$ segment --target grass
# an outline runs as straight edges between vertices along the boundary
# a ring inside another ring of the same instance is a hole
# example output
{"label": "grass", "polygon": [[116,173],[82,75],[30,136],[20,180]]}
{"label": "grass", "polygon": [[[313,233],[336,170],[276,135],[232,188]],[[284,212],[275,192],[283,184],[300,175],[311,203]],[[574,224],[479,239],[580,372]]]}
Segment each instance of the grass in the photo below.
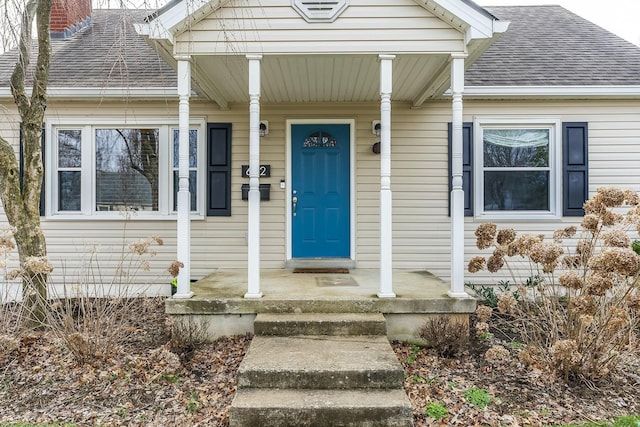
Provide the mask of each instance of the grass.
{"label": "grass", "polygon": [[568,424],[557,427],[640,427],[640,415],[628,415],[624,416],[618,417],[612,420],[608,420],[593,422],[589,422],[577,424]]}

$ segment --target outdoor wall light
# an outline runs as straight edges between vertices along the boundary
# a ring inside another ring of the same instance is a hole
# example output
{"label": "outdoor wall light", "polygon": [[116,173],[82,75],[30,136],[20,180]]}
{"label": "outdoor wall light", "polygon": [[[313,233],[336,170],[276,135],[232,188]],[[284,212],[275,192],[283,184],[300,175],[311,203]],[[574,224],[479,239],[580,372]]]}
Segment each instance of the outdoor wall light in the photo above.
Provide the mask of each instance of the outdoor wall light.
{"label": "outdoor wall light", "polygon": [[372,132],[375,136],[379,137],[381,133],[381,124],[379,120],[376,120],[372,121]]}
{"label": "outdoor wall light", "polygon": [[265,136],[269,133],[268,122],[269,121],[261,121],[259,125],[259,133],[260,137],[264,137]]}
{"label": "outdoor wall light", "polygon": [[380,154],[380,142],[377,142],[372,145],[372,149],[373,153],[378,154]]}

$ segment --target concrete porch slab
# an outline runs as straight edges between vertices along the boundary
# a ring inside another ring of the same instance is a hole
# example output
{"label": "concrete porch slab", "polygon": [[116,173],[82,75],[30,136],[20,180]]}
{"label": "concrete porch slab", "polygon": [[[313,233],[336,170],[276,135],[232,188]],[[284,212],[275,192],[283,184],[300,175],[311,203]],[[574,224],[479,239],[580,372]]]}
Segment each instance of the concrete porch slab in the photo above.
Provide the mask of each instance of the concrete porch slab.
{"label": "concrete porch slab", "polygon": [[289,269],[262,270],[261,275],[261,290],[264,296],[259,299],[244,299],[247,288],[247,270],[219,269],[192,284],[193,299],[167,299],[165,308],[167,313],[173,315],[176,319],[185,318],[205,320],[209,323],[210,337],[253,332],[253,322],[257,313],[383,313],[387,322],[387,336],[392,339],[411,339],[415,337],[415,333],[428,317],[436,315],[449,315],[464,323],[475,309],[476,301],[472,298],[459,299],[448,297],[449,284],[427,271],[393,270],[393,289],[397,298],[379,298],[379,269],[352,269],[348,274],[295,274]]}

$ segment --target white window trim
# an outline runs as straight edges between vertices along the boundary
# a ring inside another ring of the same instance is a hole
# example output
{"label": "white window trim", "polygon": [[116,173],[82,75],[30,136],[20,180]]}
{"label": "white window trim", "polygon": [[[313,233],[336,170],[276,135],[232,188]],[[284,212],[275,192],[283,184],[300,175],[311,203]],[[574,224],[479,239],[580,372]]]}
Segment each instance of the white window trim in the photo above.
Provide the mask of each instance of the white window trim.
{"label": "white window trim", "polygon": [[[490,117],[474,117],[474,151],[473,155],[474,193],[474,218],[480,220],[559,220],[562,215],[562,122],[560,118],[538,117],[512,117],[508,118]],[[550,200],[549,211],[508,211],[500,212],[492,211],[484,212],[483,145],[483,128],[547,128],[550,132],[549,167],[550,171],[549,182]]]}
{"label": "white window trim", "polygon": [[[49,220],[124,220],[123,213],[95,211],[95,128],[116,128],[154,127],[159,129],[161,148],[159,155],[159,191],[157,212],[138,212],[128,218],[134,220],[175,220],[178,214],[172,209],[173,197],[172,172],[173,142],[171,131],[178,128],[178,118],[164,119],[139,117],[135,119],[121,118],[96,119],[80,118],[64,118],[50,119],[45,122],[46,136],[45,141],[46,145],[45,162],[46,173],[45,180],[45,218]],[[57,140],[55,136],[57,129],[80,129],[82,133],[82,178],[81,191],[82,195],[81,212],[59,212],[57,204],[57,182],[58,178],[57,159]],[[197,185],[198,197],[198,210],[190,214],[192,219],[204,219],[206,202],[205,186],[206,146],[206,119],[192,117],[190,121],[190,129],[198,129],[198,181]]]}

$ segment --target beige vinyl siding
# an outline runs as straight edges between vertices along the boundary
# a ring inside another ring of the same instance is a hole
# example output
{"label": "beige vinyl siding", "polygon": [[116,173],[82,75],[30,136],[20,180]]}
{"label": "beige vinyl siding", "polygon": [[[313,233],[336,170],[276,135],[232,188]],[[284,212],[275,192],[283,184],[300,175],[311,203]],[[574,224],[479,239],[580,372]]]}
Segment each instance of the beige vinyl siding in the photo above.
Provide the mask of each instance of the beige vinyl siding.
{"label": "beige vinyl siding", "polygon": [[215,12],[176,38],[176,50],[177,54],[237,54],[242,51],[268,54],[295,53],[333,54],[337,52],[348,53],[383,52],[406,53],[446,53],[463,50],[463,34],[439,19],[411,0],[392,1],[386,0],[367,1],[363,0],[352,0],[340,16],[333,22],[318,22],[308,23],[292,8],[290,0],[251,0],[241,3],[235,2]]}
{"label": "beige vinyl siding", "polygon": [[[465,105],[465,121],[471,121],[474,116],[506,118],[517,117],[541,117],[558,118],[563,122],[588,122],[589,142],[589,191],[592,196],[597,188],[605,186],[617,186],[640,191],[640,170],[637,166],[640,158],[640,102],[619,100],[601,101],[515,101],[483,102],[466,100]],[[555,229],[579,224],[581,217],[565,217],[559,222],[540,221],[498,222],[499,227],[512,227],[520,233],[543,234],[549,237]],[[488,251],[478,251],[475,247],[475,239],[473,232],[478,224],[470,218],[466,218],[465,257],[467,261],[473,256]],[[495,283],[497,277],[509,279],[505,276],[491,276],[487,274],[467,274],[466,280],[482,283]],[[516,268],[516,275],[521,278],[525,278],[529,275],[527,266],[514,260],[513,264]]]}
{"label": "beige vinyl siding", "polygon": [[[394,103],[392,110],[392,167],[394,268],[426,269],[445,279],[449,277],[450,259],[450,219],[448,215],[448,181],[447,124],[451,119],[451,102],[445,100],[427,103],[422,109],[411,109],[406,103]],[[286,178],[286,120],[291,119],[355,119],[356,259],[359,268],[377,268],[379,264],[379,206],[380,156],[371,152],[371,145],[379,139],[371,133],[371,121],[380,118],[379,103],[344,104],[265,104],[261,106],[261,119],[269,121],[270,133],[261,140],[260,164],[271,164],[271,177],[260,180],[271,185],[271,200],[261,203],[261,252],[262,268],[283,268],[286,255],[285,191],[279,188],[280,180]],[[484,101],[464,100],[464,121],[473,121],[474,117],[512,118],[541,117],[556,118],[562,121],[585,121],[589,123],[590,193],[600,186],[619,185],[640,190],[640,122],[640,103],[632,101]],[[241,177],[241,166],[248,163],[248,105],[235,105],[228,111],[219,111],[215,105],[192,100],[191,116],[204,118],[208,122],[232,122],[232,217],[211,217],[192,221],[192,277],[199,278],[217,268],[247,268],[247,202],[241,200],[240,187],[249,180]],[[96,244],[106,271],[116,267],[125,226],[121,219],[105,220],[86,219],[68,220],[44,219],[43,224],[48,241],[49,255],[56,265],[56,280],[73,276],[88,252]],[[103,103],[49,102],[48,119],[91,118],[173,118],[177,121],[177,101],[153,103]],[[145,277],[156,279],[175,257],[175,220],[131,220],[126,225],[127,241],[159,234],[165,241],[152,264],[156,268]],[[556,227],[579,223],[579,218],[565,218],[558,222],[500,222],[501,227],[512,226],[520,232],[549,235]],[[476,254],[474,231],[478,223],[468,216],[465,220],[466,261]],[[15,114],[0,118],[0,130],[16,144],[18,139]],[[467,276],[466,280],[489,282],[494,279],[484,274]]]}

